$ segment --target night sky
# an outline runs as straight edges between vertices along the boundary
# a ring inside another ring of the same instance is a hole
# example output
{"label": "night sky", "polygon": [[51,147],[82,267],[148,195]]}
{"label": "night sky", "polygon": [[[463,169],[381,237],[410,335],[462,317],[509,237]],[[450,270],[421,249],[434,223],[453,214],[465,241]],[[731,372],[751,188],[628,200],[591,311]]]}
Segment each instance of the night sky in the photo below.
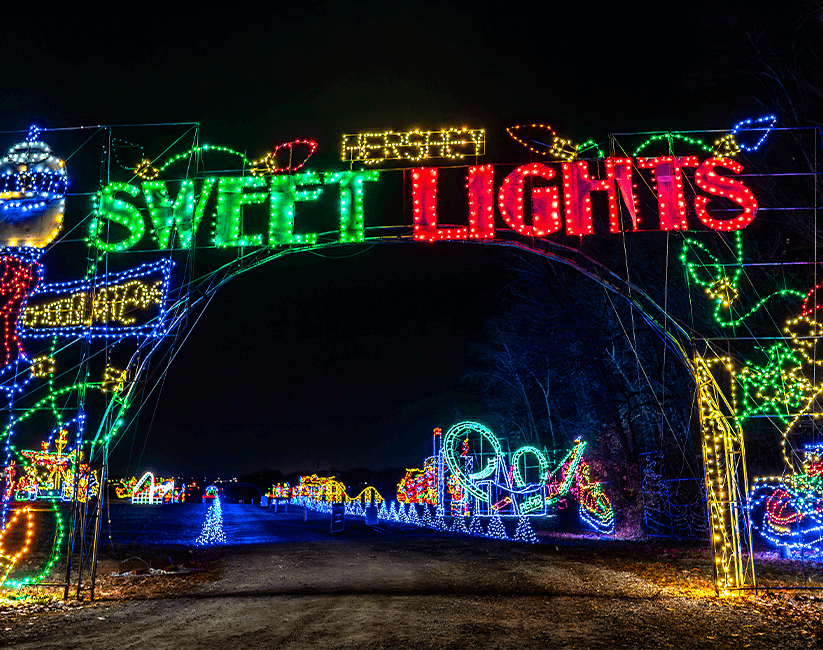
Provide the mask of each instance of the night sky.
{"label": "night sky", "polygon": [[[369,130],[467,126],[487,129],[487,161],[519,154],[504,132],[507,125],[541,121],[578,142],[612,133],[668,129],[724,128],[756,112],[743,80],[717,78],[717,41],[725,28],[722,13],[700,14],[700,5],[681,5],[676,16],[660,3],[643,8],[618,2],[596,14],[593,5],[558,10],[556,3],[501,4],[499,10],[483,9],[475,2],[346,3],[304,2],[261,8],[225,5],[218,10],[190,4],[184,14],[136,7],[121,18],[95,15],[67,24],[52,16],[38,38],[8,21],[0,31],[7,54],[0,96],[4,132],[24,130],[33,122],[43,127],[200,121],[202,142],[226,145],[258,157],[279,143],[301,137],[317,139],[321,147],[309,166],[320,171],[337,165],[341,134]],[[506,256],[494,247],[405,244],[290,256],[236,279],[215,296],[166,376],[159,400],[151,400],[115,449],[113,471],[234,475],[267,467],[289,470],[419,465],[430,450],[430,429],[470,417],[487,418],[477,398],[458,384],[467,361],[467,344],[481,340],[483,321],[497,309]],[[93,188],[97,179],[83,178],[76,183]]]}

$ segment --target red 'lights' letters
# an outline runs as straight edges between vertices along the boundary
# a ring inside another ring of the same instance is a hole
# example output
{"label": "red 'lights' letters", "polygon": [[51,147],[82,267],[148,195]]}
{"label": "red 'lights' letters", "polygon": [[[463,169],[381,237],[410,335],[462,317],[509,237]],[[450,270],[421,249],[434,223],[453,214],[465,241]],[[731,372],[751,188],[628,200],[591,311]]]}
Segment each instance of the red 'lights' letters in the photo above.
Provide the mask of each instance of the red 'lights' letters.
{"label": "red 'lights' letters", "polygon": [[677,158],[670,156],[661,156],[653,158],[637,158],[638,167],[644,169],[651,169],[657,190],[660,225],[660,230],[684,230],[689,228],[686,218],[686,205],[683,190],[682,167],[695,167],[699,164],[696,156],[681,157]]}
{"label": "red 'lights' letters", "polygon": [[744,228],[754,219],[758,206],[756,199],[749,189],[740,181],[724,177],[714,172],[714,168],[721,167],[728,169],[736,173],[742,172],[743,166],[735,161],[723,158],[711,158],[703,162],[695,172],[695,181],[698,187],[712,195],[724,197],[743,207],[743,212],[729,220],[719,220],[710,216],[705,208],[710,199],[706,197],[695,197],[695,211],[701,222],[712,229],[726,231],[738,230]]}
{"label": "red 'lights' letters", "polygon": [[[695,183],[698,188],[714,196],[726,198],[742,207],[743,212],[728,220],[715,219],[705,210],[710,197],[698,196],[694,198],[694,209],[701,222],[712,229],[725,231],[741,229],[750,223],[757,213],[757,202],[750,190],[740,181],[716,174],[715,168],[722,167],[736,173],[743,171],[742,165],[729,159],[711,158],[700,164],[696,156],[680,157],[662,156],[653,158],[609,158],[604,160],[606,179],[592,178],[588,161],[562,163],[566,234],[576,236],[594,234],[591,192],[607,192],[610,233],[622,232],[618,191],[631,221],[631,230],[640,231],[640,219],[633,176],[633,167],[651,170],[658,208],[659,229],[664,231],[688,229],[686,201],[682,168],[695,167]],[[469,209],[468,228],[450,225],[438,226],[436,208],[438,167],[412,169],[412,195],[414,218],[414,239],[419,240],[493,239],[495,235],[494,216],[494,169],[492,165],[469,166],[466,181]],[[562,225],[558,186],[531,187],[531,226],[527,221],[526,181],[530,177],[551,181],[557,177],[556,169],[544,163],[530,163],[517,167],[504,178],[497,195],[499,214],[509,227],[524,236],[541,237],[560,231]]]}
{"label": "red 'lights' letters", "polygon": [[524,184],[527,176],[537,176],[550,181],[555,175],[555,170],[542,163],[531,163],[517,168],[506,177],[499,191],[498,202],[501,215],[508,225],[523,235],[540,237],[558,231],[561,226],[559,207],[559,195],[557,187],[541,187],[532,189],[533,226],[529,226],[524,223],[525,214],[524,205]]}

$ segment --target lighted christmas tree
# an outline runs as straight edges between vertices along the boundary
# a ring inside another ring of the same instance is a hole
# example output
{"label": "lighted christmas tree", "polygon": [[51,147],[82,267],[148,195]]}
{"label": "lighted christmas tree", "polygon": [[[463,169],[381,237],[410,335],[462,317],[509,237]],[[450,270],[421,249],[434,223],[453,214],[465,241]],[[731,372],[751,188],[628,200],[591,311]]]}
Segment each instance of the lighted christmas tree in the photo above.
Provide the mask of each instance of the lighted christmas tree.
{"label": "lighted christmas tree", "polygon": [[409,502],[408,508],[407,519],[408,523],[414,525],[418,526],[421,524],[415,505]]}
{"label": "lighted christmas tree", "polygon": [[435,519],[431,526],[437,530],[447,532],[449,529],[448,525],[445,520],[445,514],[443,505],[440,503],[437,507]]}
{"label": "lighted christmas tree", "polygon": [[223,530],[222,511],[219,497],[215,497],[207,512],[206,518],[200,535],[195,541],[195,545],[200,546],[210,546],[226,543],[226,538]]}
{"label": "lighted christmas tree", "polygon": [[476,515],[471,518],[471,522],[469,528],[469,534],[479,536],[485,536],[485,531],[480,517]]}
{"label": "lighted christmas tree", "polygon": [[378,518],[385,520],[389,519],[389,515],[386,504],[386,501],[382,501],[379,507],[378,512]]}
{"label": "lighted christmas tree", "polygon": [[408,523],[406,512],[405,503],[399,503],[398,508],[397,521],[401,523]]}
{"label": "lighted christmas tree", "polygon": [[431,516],[431,512],[429,506],[423,503],[423,515],[421,520],[421,524],[427,527],[433,527],[433,521]]}
{"label": "lighted christmas tree", "polygon": [[485,536],[497,539],[508,539],[503,521],[498,510],[495,510]]}
{"label": "lighted christmas tree", "polygon": [[388,519],[395,521],[399,520],[398,519],[398,515],[396,507],[396,502],[392,501],[390,506],[388,514]]}
{"label": "lighted christmas tree", "polygon": [[528,519],[524,514],[519,517],[517,528],[514,535],[514,541],[519,541],[529,543],[538,543],[538,539]]}
{"label": "lighted christmas tree", "polygon": [[453,520],[451,531],[455,533],[465,534],[469,534],[469,530],[466,526],[464,518],[461,516],[455,516]]}

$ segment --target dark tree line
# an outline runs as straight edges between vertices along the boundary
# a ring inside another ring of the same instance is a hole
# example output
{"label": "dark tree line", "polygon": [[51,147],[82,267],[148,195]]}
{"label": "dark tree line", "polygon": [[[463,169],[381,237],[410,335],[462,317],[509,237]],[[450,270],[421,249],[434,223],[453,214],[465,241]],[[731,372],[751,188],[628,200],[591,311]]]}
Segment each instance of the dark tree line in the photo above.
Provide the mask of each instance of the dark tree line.
{"label": "dark tree line", "polygon": [[499,426],[512,445],[529,444],[552,449],[568,449],[578,437],[586,441],[600,479],[608,482],[625,529],[636,528],[642,514],[640,508],[641,454],[669,450],[696,471],[690,422],[690,398],[693,388],[681,364],[650,326],[631,310],[626,302],[576,271],[536,255],[508,256],[505,262],[511,276],[498,315],[488,321],[483,338],[472,347],[473,364],[464,379],[482,394],[486,407],[499,418]]}

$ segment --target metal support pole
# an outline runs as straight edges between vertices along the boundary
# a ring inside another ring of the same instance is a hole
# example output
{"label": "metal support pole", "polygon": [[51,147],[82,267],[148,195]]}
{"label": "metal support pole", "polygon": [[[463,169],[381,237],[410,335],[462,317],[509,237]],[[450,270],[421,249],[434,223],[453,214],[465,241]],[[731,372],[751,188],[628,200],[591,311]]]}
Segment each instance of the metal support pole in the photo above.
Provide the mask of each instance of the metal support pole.
{"label": "metal support pole", "polygon": [[94,602],[98,554],[99,541],[102,524],[102,515],[103,501],[107,494],[106,486],[107,482],[108,444],[106,442],[106,449],[105,460],[101,472],[101,477],[97,508],[97,516],[92,550],[91,573],[91,578],[90,599]]}

